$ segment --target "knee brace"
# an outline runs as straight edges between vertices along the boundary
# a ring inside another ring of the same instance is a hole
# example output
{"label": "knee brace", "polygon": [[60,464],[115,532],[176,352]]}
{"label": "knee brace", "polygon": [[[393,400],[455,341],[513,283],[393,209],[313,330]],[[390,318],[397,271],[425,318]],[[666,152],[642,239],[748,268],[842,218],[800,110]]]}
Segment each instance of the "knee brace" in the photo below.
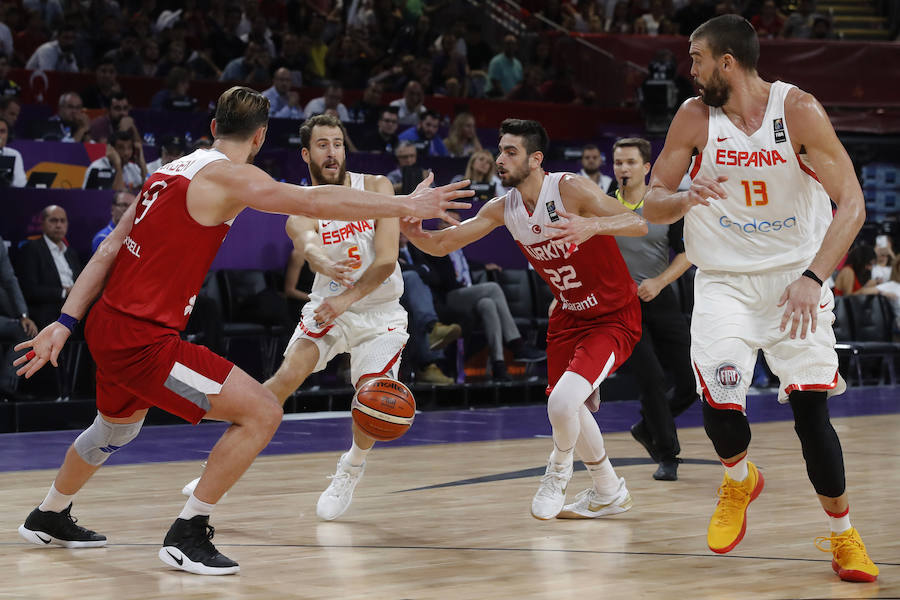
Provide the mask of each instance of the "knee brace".
{"label": "knee brace", "polygon": [[796,391],[790,394],[789,400],[794,416],[796,432],[800,440],[809,478],[817,493],[823,496],[835,498],[842,495],[845,490],[845,474],[841,447],[839,439],[830,421],[827,403],[826,392]]}
{"label": "knee brace", "polygon": [[713,408],[705,400],[702,404],[705,431],[712,442],[719,458],[728,458],[733,457],[745,451],[749,446],[751,435],[749,424],[746,417],[741,411],[732,409],[721,409]]}
{"label": "knee brace", "polygon": [[102,465],[112,454],[131,441],[137,436],[143,424],[143,420],[133,423],[113,423],[105,420],[99,413],[91,426],[81,433],[75,441],[73,445],[79,456],[89,464],[96,466]]}

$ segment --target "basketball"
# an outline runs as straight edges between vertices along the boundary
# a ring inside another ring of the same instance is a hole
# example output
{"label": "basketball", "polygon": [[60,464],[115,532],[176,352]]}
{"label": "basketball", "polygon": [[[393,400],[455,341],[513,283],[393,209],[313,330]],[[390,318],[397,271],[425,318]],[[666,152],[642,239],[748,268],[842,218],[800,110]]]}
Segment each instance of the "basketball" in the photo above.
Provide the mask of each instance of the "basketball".
{"label": "basketball", "polygon": [[392,441],[405,434],[412,424],[415,414],[415,402],[412,392],[403,384],[390,378],[379,378],[366,382],[354,395],[351,405],[351,414],[354,422],[362,432],[378,441]]}

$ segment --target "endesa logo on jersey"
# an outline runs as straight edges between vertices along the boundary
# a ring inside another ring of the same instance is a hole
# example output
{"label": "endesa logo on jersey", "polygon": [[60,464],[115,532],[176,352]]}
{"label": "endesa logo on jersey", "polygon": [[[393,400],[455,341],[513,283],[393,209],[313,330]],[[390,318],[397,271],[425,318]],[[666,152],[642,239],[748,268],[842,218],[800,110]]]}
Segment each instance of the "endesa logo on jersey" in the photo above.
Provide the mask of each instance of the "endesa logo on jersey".
{"label": "endesa logo on jersey", "polygon": [[724,215],[719,218],[719,223],[722,228],[730,229],[747,234],[778,232],[784,230],[790,230],[796,226],[796,217],[792,216],[784,219],[766,220],[762,220],[752,219],[748,222],[742,223],[734,221],[727,216]]}

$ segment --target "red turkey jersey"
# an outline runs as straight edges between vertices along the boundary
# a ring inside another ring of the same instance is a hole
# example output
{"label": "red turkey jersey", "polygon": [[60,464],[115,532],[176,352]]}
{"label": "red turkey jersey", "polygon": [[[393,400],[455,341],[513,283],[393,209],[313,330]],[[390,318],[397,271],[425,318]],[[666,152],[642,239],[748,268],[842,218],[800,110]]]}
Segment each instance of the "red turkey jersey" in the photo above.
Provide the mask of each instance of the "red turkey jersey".
{"label": "red turkey jersey", "polygon": [[102,297],[109,306],[127,315],[181,331],[186,325],[197,295],[211,264],[230,228],[230,222],[212,226],[200,225],[189,215],[186,202],[187,191],[193,177],[210,162],[229,159],[217,150],[198,150],[184,157],[168,163],[150,176],[143,186],[136,208],[134,224],[115,260]]}
{"label": "red turkey jersey", "polygon": [[536,272],[548,283],[562,310],[577,318],[592,319],[618,310],[636,297],[636,286],[631,277],[613,236],[600,235],[592,237],[577,247],[565,247],[545,236],[551,223],[563,223],[566,219],[557,212],[562,208],[567,210],[559,193],[559,180],[568,173],[549,173],[544,176],[540,194],[533,213],[529,214],[519,191],[515,188],[510,190],[505,197],[504,215],[505,225]]}

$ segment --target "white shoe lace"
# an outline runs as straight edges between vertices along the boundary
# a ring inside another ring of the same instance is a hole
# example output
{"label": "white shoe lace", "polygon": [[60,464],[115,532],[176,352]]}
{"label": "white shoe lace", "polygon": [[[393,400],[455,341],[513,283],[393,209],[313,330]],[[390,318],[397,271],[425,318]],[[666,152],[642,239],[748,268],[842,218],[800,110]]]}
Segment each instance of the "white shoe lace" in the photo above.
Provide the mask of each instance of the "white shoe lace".
{"label": "white shoe lace", "polygon": [[548,471],[542,476],[540,485],[536,496],[550,498],[564,493],[564,488],[568,480],[568,472]]}

